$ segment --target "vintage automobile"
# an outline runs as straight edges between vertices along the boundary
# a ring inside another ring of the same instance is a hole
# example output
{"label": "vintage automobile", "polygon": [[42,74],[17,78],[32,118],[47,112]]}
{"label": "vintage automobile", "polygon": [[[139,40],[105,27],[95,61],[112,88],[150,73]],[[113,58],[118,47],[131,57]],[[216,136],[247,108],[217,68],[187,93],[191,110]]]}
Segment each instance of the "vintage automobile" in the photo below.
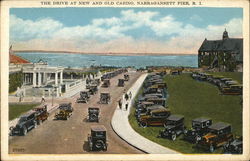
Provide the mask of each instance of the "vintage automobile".
{"label": "vintage automobile", "polygon": [[209,133],[208,133],[202,137],[202,139],[196,144],[197,148],[206,149],[204,150],[209,150],[210,152],[214,152],[215,149],[219,147],[223,146],[229,142],[233,140],[233,135],[231,131],[231,125],[226,123],[219,122],[210,126],[209,127]]}
{"label": "vintage automobile", "polygon": [[96,94],[98,90],[98,89],[97,85],[91,85],[89,88],[89,94],[92,95]]}
{"label": "vintage automobile", "polygon": [[87,103],[89,101],[90,97],[90,92],[88,91],[82,91],[80,92],[80,96],[81,97],[77,98],[76,102],[79,103]]}
{"label": "vintage automobile", "polygon": [[178,115],[170,115],[167,119],[165,124],[164,125],[165,129],[159,132],[159,136],[157,137],[169,138],[174,141],[175,139],[176,141],[177,136],[178,136],[184,133],[185,129],[184,122],[184,116]]}
{"label": "vintage automobile", "polygon": [[150,111],[146,113],[142,114],[140,114],[138,121],[138,122],[140,126],[145,128],[145,127],[153,125],[159,126],[163,126],[166,122],[166,121],[170,114],[171,114],[169,109],[163,108],[159,109],[153,109]]}
{"label": "vintage automobile", "polygon": [[118,87],[124,87],[124,81],[126,80],[122,79],[118,79]]}
{"label": "vintage automobile", "polygon": [[36,111],[36,121],[38,124],[38,125],[42,124],[42,122],[48,119],[49,115],[49,113],[47,111],[47,105],[43,105],[45,106],[35,108],[32,110]]}
{"label": "vintage automobile", "polygon": [[227,95],[242,95],[242,92],[243,86],[239,84],[237,85],[232,85],[224,87],[222,87],[221,92],[222,94]]}
{"label": "vintage automobile", "polygon": [[71,107],[71,103],[62,103],[64,104],[60,104],[58,108],[59,109],[59,113],[56,113],[55,115],[55,119],[60,120],[58,119],[63,120],[68,120],[72,114],[73,110],[72,105]]}
{"label": "vintage automobile", "polygon": [[146,100],[149,102],[153,102],[154,104],[161,105],[165,107],[166,105],[166,98],[150,98]]}
{"label": "vintage automobile", "polygon": [[224,152],[224,153],[229,154],[242,154],[243,152],[243,140],[242,136],[240,137],[236,137],[233,141],[229,142],[223,146]]}
{"label": "vintage automobile", "polygon": [[149,113],[153,110],[165,110],[166,108],[160,105],[151,104],[151,106],[149,101],[148,103],[146,102],[147,104],[145,106],[141,106],[137,107],[135,111],[135,115],[138,120],[139,120],[142,114],[142,116],[149,115],[151,114]]}
{"label": "vintage automobile", "polygon": [[184,139],[193,143],[198,143],[198,141],[200,141],[202,136],[203,136],[209,132],[208,129],[208,127],[212,125],[212,121],[211,119],[200,117],[202,118],[197,118],[193,120],[192,121],[192,128],[184,131]]}
{"label": "vintage automobile", "polygon": [[103,80],[103,82],[102,87],[106,88],[110,86],[110,80],[108,79],[107,79]]}
{"label": "vintage automobile", "polygon": [[102,125],[98,125],[100,126],[91,126],[91,134],[88,135],[88,141],[89,149],[90,151],[97,150],[102,150],[106,151],[107,149],[108,144],[107,143],[107,139],[106,128]]}
{"label": "vintage automobile", "polygon": [[110,101],[111,100],[110,93],[101,93],[100,96],[100,103],[103,104],[108,104]]}
{"label": "vintage automobile", "polygon": [[128,74],[124,74],[124,80],[127,81],[129,80],[129,75]]}
{"label": "vintage automobile", "polygon": [[29,130],[33,129],[31,128],[35,128],[37,127],[36,116],[37,113],[35,111],[31,111],[33,112],[30,112],[26,114],[21,116],[18,122],[15,127],[10,127],[10,136],[15,135],[23,135],[25,136]]}
{"label": "vintage automobile", "polygon": [[100,112],[99,108],[94,107],[90,107],[89,109],[88,107],[88,113],[87,120],[90,122],[99,122],[99,112]]}

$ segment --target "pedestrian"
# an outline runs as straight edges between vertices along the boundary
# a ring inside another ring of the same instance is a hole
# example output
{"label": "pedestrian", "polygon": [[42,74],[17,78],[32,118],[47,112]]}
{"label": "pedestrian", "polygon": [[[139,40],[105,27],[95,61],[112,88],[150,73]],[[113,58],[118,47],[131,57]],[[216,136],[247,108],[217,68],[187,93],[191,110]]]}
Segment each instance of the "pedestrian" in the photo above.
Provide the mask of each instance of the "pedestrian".
{"label": "pedestrian", "polygon": [[129,97],[127,93],[125,95],[126,102],[127,101]]}
{"label": "pedestrian", "polygon": [[129,94],[130,100],[132,97],[132,95],[131,90]]}
{"label": "pedestrian", "polygon": [[126,103],[125,108],[126,112],[128,108],[128,103]]}
{"label": "pedestrian", "polygon": [[45,102],[45,99],[43,95],[42,98],[41,103]]}
{"label": "pedestrian", "polygon": [[118,102],[120,110],[121,108],[122,110],[122,103],[121,98]]}

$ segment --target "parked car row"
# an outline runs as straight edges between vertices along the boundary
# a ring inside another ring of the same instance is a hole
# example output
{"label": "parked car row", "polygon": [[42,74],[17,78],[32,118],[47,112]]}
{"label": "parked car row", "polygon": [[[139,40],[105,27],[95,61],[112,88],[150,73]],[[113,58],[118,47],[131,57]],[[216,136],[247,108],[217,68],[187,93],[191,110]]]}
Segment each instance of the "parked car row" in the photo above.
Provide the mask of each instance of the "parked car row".
{"label": "parked car row", "polygon": [[[164,129],[159,131],[158,137],[166,138],[174,141],[179,136],[183,135],[183,139],[196,145],[195,147],[213,152],[216,148],[223,147],[225,153],[233,153],[242,154],[242,139],[236,139],[232,133],[231,125],[226,123],[220,122],[213,124],[212,119],[202,117],[192,120],[192,128],[188,129],[186,128],[184,120],[184,116],[180,115],[172,114],[169,109],[165,108],[166,104],[157,103],[151,100],[167,99],[165,97],[167,93],[163,89],[167,90],[167,85],[163,83],[163,80],[161,76],[156,74],[157,75],[149,75],[145,80],[143,86],[143,90],[142,94],[138,97],[138,101],[136,103],[136,107],[135,116],[137,119],[139,126],[144,127],[156,125],[157,126],[164,126]],[[195,78],[200,80],[205,81],[204,77]]]}
{"label": "parked car row", "polygon": [[104,81],[106,79],[111,79],[111,78],[116,76],[122,73],[128,72],[127,71],[127,69],[125,68],[121,68],[123,69],[119,69],[111,72],[105,73],[103,76],[102,74],[101,81]]}
{"label": "parked car row", "polygon": [[47,105],[43,105],[43,106],[36,108],[35,108],[31,111],[20,117],[16,125],[10,127],[10,132],[9,134],[10,136],[15,135],[26,135],[28,131],[32,130],[32,129],[37,127],[37,125],[41,125],[42,123],[43,122],[48,119],[49,115],[49,113],[47,111]]}
{"label": "parked car row", "polygon": [[163,126],[166,121],[166,120],[170,114],[170,110],[166,108],[166,98],[167,94],[166,91],[167,85],[163,81],[163,76],[159,74],[152,74],[148,76],[147,77],[143,85],[143,90],[142,94],[138,97],[138,100],[136,104],[136,108],[135,117],[137,118],[138,124],[142,127],[146,127],[152,125],[156,125]]}
{"label": "parked car row", "polygon": [[228,77],[214,75],[206,73],[199,72],[195,72],[191,74],[191,77],[196,80],[202,81],[206,81],[211,83],[217,86],[221,92],[222,94],[229,95],[242,95],[242,91],[243,87],[242,84],[239,83],[231,78],[226,78]]}

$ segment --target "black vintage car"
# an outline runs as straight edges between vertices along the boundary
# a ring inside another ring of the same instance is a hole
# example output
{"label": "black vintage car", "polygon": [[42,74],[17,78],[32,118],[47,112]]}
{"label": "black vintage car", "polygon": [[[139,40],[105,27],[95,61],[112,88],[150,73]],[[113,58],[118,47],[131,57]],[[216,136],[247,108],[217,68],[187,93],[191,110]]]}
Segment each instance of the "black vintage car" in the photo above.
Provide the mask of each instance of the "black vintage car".
{"label": "black vintage car", "polygon": [[101,93],[100,96],[100,103],[103,104],[108,104],[110,102],[111,98],[110,93]]}
{"label": "black vintage car", "polygon": [[99,108],[94,107],[90,107],[89,109],[88,107],[88,113],[87,120],[91,122],[99,122],[99,112],[100,112]]}
{"label": "black vintage car", "polygon": [[37,127],[36,116],[36,112],[32,112],[27,114],[26,114],[20,117],[20,118],[18,122],[15,127],[10,127],[10,133],[11,137],[13,135],[23,135],[25,136],[29,130],[33,129],[31,128],[35,128]]}
{"label": "black vintage car", "polygon": [[184,139],[193,143],[198,143],[198,141],[200,141],[202,136],[203,136],[209,132],[208,128],[211,124],[212,126],[212,120],[207,118],[197,118],[193,120],[192,121],[192,128],[188,130],[185,130],[184,133]]}
{"label": "black vintage car", "polygon": [[97,85],[91,85],[89,88],[89,94],[93,95],[97,93],[98,89]]}
{"label": "black vintage car", "polygon": [[80,93],[80,97],[76,99],[78,100],[75,102],[80,103],[87,103],[89,101],[90,97],[90,92],[88,91],[81,91]]}
{"label": "black vintage car", "polygon": [[240,137],[238,137],[233,140],[234,141],[229,142],[223,146],[224,152],[224,153],[229,154],[242,154],[243,152],[243,140],[242,136]]}
{"label": "black vintage car", "polygon": [[123,79],[118,79],[118,87],[124,87],[124,84],[125,80]]}
{"label": "black vintage car", "polygon": [[175,139],[176,141],[177,136],[178,136],[184,133],[185,128],[184,123],[184,116],[178,115],[170,115],[167,119],[166,124],[164,124],[165,129],[159,132],[159,137],[168,138],[169,138],[174,141]]}
{"label": "black vintage car", "polygon": [[107,139],[106,128],[102,125],[98,125],[100,126],[92,126],[91,129],[91,134],[88,135],[88,141],[89,149],[90,151],[97,150],[102,150],[106,151],[107,149]]}

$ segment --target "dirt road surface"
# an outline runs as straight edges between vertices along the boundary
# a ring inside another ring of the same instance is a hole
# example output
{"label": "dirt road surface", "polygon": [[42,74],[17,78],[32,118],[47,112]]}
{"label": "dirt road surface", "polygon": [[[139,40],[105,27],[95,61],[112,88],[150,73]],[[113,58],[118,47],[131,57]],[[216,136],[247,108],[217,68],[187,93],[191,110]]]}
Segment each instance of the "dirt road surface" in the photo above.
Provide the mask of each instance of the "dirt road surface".
{"label": "dirt road surface", "polygon": [[[104,88],[100,87],[98,93],[92,96],[91,97],[89,103],[85,104],[81,103],[75,103],[76,98],[80,96],[78,94],[71,98],[63,100],[64,102],[71,101],[74,109],[74,112],[69,120],[54,120],[54,115],[55,111],[51,113],[49,119],[35,129],[28,132],[26,136],[11,136],[9,140],[9,153],[22,154],[75,154],[94,153],[103,154],[101,153],[110,154],[138,154],[143,153],[128,144],[124,141],[113,131],[110,123],[115,109],[117,108],[117,102],[122,96],[127,89],[129,89],[141,74],[137,72],[131,72],[129,81],[125,83],[125,87],[117,87],[118,79],[123,77],[123,73],[111,79],[111,84],[110,88]],[[108,147],[107,151],[91,152],[88,149],[87,137],[90,132],[90,127],[93,125],[103,125],[107,128],[108,142]],[[91,122],[87,122],[87,113],[88,107],[99,107],[101,113],[99,123]],[[100,92],[110,92],[111,96],[111,104],[99,104],[98,102],[100,98]]]}

